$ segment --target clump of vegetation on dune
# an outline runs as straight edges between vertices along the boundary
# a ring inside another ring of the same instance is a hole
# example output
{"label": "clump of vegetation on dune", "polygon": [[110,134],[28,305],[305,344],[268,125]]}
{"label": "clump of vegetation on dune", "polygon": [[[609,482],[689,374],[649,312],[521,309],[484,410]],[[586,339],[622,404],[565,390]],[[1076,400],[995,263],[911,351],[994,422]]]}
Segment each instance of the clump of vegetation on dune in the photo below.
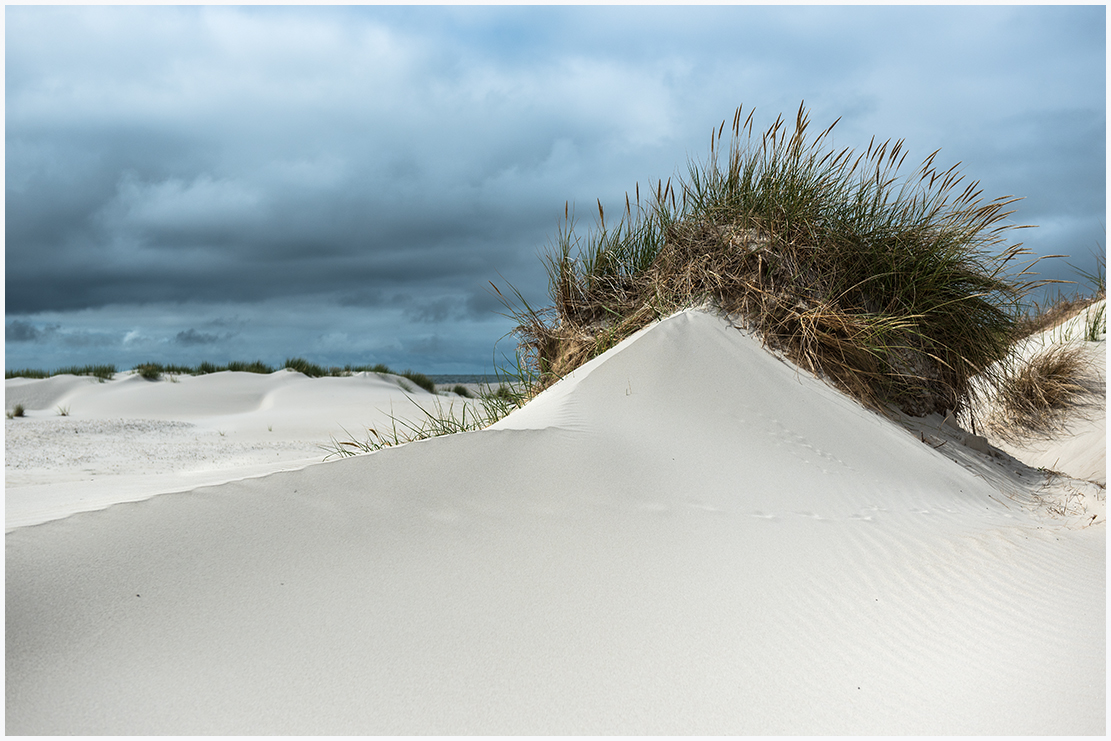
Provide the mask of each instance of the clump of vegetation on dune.
{"label": "clump of vegetation on dune", "polygon": [[990,370],[1010,350],[1024,294],[1040,283],[1027,279],[1031,265],[1017,266],[1030,251],[1004,244],[1005,220],[1016,197],[983,200],[977,181],[966,183],[955,166],[939,171],[932,153],[908,178],[897,175],[907,156],[902,141],[871,142],[865,152],[833,148],[830,135],[837,122],[808,142],[808,113],[801,105],[790,132],[781,116],[763,134],[753,136],[752,117],[737,110],[726,142],[726,121],[712,136],[709,158],[689,164],[687,178],[660,182],[643,203],[638,185],[615,224],[598,204],[598,227],[580,239],[569,210],[546,259],[553,306],[534,310],[517,291],[503,300],[518,323],[518,362],[535,393],[651,322],[683,308],[709,303],[756,329],[764,343],[875,409],[895,408],[913,416],[966,410],[974,390],[969,380]]}
{"label": "clump of vegetation on dune", "polygon": [[324,460],[340,457],[350,457],[412,442],[455,433],[481,430],[498,421],[520,405],[519,397],[503,384],[496,391],[487,388],[477,401],[467,395],[457,408],[453,402],[445,408],[437,398],[434,411],[418,406],[421,414],[410,420],[391,414],[389,427],[369,428],[361,440],[345,430],[348,439],[340,441],[333,437],[329,445],[320,446],[328,453]]}
{"label": "clump of vegetation on dune", "polygon": [[1069,412],[1083,407],[1091,396],[1099,391],[1100,383],[1088,374],[1088,360],[1081,346],[1075,343],[1048,345],[1027,359],[1006,364],[994,388],[993,400],[994,411],[987,420],[987,426],[994,433],[1005,439],[1015,439],[1025,435],[1050,433],[1059,428]]}
{"label": "clump of vegetation on dune", "polygon": [[[1069,295],[1059,292],[1045,304],[1034,303],[1018,321],[1013,355],[1001,363],[990,391],[990,405],[985,423],[990,432],[1013,442],[1024,437],[1044,435],[1058,431],[1072,414],[1081,413],[1105,395],[1104,382],[1091,372],[1088,343],[1101,341],[1106,335],[1105,282],[1105,260],[1098,256],[1094,274],[1080,271],[1091,289],[1086,293],[1079,291]],[[1043,346],[1032,352],[1025,350],[1029,341]],[[1040,339],[1032,336],[1044,332]]]}

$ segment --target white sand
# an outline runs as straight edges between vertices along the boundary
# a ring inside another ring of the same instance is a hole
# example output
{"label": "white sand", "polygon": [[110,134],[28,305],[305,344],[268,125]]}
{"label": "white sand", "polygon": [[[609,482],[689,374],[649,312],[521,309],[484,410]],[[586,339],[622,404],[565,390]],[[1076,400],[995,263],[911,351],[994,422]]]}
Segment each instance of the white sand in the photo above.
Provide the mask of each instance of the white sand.
{"label": "white sand", "polygon": [[195,377],[183,375],[152,382],[133,374],[122,374],[103,384],[93,377],[58,376],[47,379],[7,379],[4,404],[9,411],[21,403],[27,410],[25,418],[5,420],[6,528],[30,525],[125,501],[134,501],[169,492],[182,491],[319,463],[328,455],[332,440],[367,439],[367,428],[391,429],[390,415],[415,424],[424,419],[422,409],[435,410],[437,405],[459,412],[468,401],[454,395],[434,396],[398,376],[361,373],[347,377],[312,378],[286,370],[267,375],[230,371]]}
{"label": "white sand", "polygon": [[490,430],[423,441],[361,457],[129,503],[12,530],[7,536],[7,733],[203,733],[1048,734],[1105,733],[1105,490],[1095,484],[1047,475],[986,447],[933,417],[918,421],[915,432],[874,414],[763,350],[755,340],[707,313],[683,312],[625,341]]}

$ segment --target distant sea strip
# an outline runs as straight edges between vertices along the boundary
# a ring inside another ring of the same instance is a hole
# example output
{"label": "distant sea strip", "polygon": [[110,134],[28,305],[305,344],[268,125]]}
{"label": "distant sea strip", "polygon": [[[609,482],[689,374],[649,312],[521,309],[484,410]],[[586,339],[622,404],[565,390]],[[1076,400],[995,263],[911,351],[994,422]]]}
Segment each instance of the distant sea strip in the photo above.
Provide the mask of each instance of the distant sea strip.
{"label": "distant sea strip", "polygon": [[429,374],[428,377],[438,386],[458,384],[484,384],[495,386],[499,384],[497,375],[437,375]]}

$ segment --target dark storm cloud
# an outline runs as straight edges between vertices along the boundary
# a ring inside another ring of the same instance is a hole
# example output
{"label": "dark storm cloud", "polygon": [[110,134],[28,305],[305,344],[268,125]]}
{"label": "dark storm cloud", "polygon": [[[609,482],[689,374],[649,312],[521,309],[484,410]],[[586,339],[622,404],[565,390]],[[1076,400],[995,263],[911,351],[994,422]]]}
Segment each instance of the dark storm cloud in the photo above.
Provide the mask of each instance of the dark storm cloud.
{"label": "dark storm cloud", "polygon": [[[9,88],[8,309],[17,312],[86,307],[112,302],[230,298],[247,302],[278,295],[299,295],[444,278],[480,285],[492,265],[513,265],[519,239],[536,242],[557,208],[535,183],[552,147],[552,133],[536,125],[539,113],[502,122],[508,131],[485,131],[486,111],[470,102],[466,79],[461,91],[454,90],[457,74],[433,53],[393,48],[406,42],[372,25],[368,39],[350,38],[329,22],[318,29],[324,41],[335,35],[348,46],[333,55],[328,45],[291,50],[289,59],[317,58],[307,69],[267,57],[248,58],[242,88],[226,82],[225,66],[266,43],[249,37],[242,48],[222,34],[261,23],[277,34],[276,48],[296,35],[288,17],[202,10],[147,9],[146,19],[169,14],[216,48],[204,52],[172,43],[147,72],[132,69],[124,80],[113,54],[99,60],[111,73],[104,78],[73,68],[64,71],[77,79],[62,91],[48,91],[34,64],[55,68],[57,60],[19,58]],[[128,15],[101,9],[53,18],[62,21],[59,36],[78,33],[82,20],[107,21],[125,57],[138,43]],[[590,121],[566,126],[585,140],[596,134]],[[188,74],[165,84],[168,68],[182,64]],[[335,75],[335,65],[345,66],[363,61],[351,74]],[[194,86],[213,90],[196,106]],[[9,24],[10,40],[21,24]]]}
{"label": "dark storm cloud", "polygon": [[49,336],[58,329],[58,324],[40,328],[27,321],[21,320],[14,320],[6,323],[6,340],[14,342],[33,342],[41,340]]}
{"label": "dark storm cloud", "polygon": [[231,335],[222,337],[218,335],[199,332],[193,328],[178,332],[174,339],[175,343],[188,346],[216,344]]}
{"label": "dark storm cloud", "polygon": [[[542,306],[547,282],[538,255],[554,233],[566,200],[578,206],[580,232],[590,227],[596,198],[615,210],[635,184],[685,171],[687,160],[706,155],[710,130],[743,102],[765,127],[780,111],[789,119],[804,98],[818,131],[840,116],[836,144],[863,149],[871,136],[905,138],[914,159],[942,146],[941,160],[982,181],[986,196],[1023,195],[1015,221],[1042,225],[1018,236],[1038,251],[1087,255],[1102,231],[1105,192],[1105,10],[1101,7],[335,7],[93,7],[10,6],[6,13],[6,309],[26,325],[7,324],[10,341],[47,341],[30,319],[35,313],[160,304],[253,304],[301,299],[348,318],[392,311],[404,322],[395,332],[426,332],[441,323],[485,320],[503,309],[488,285],[511,283]],[[170,316],[156,336],[180,348],[216,346],[191,340],[225,336],[218,327]],[[337,321],[322,309],[320,335]],[[256,333],[267,320],[252,314]]]}

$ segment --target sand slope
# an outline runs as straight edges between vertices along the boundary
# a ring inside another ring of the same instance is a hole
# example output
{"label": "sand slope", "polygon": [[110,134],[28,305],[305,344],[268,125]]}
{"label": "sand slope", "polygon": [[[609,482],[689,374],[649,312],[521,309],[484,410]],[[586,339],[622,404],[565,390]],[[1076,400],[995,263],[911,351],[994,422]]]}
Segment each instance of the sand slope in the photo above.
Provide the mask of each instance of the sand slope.
{"label": "sand slope", "polygon": [[944,447],[868,411],[773,356],[718,317],[691,311],[676,315],[617,346],[491,429],[411,444],[371,455],[116,506],[12,531],[7,536],[7,732],[12,733],[391,733],[1069,734],[1105,731],[1105,527],[1098,486],[1078,485],[1073,517],[1053,516],[1036,496],[1047,479],[1021,464],[961,446],[952,433]]}

